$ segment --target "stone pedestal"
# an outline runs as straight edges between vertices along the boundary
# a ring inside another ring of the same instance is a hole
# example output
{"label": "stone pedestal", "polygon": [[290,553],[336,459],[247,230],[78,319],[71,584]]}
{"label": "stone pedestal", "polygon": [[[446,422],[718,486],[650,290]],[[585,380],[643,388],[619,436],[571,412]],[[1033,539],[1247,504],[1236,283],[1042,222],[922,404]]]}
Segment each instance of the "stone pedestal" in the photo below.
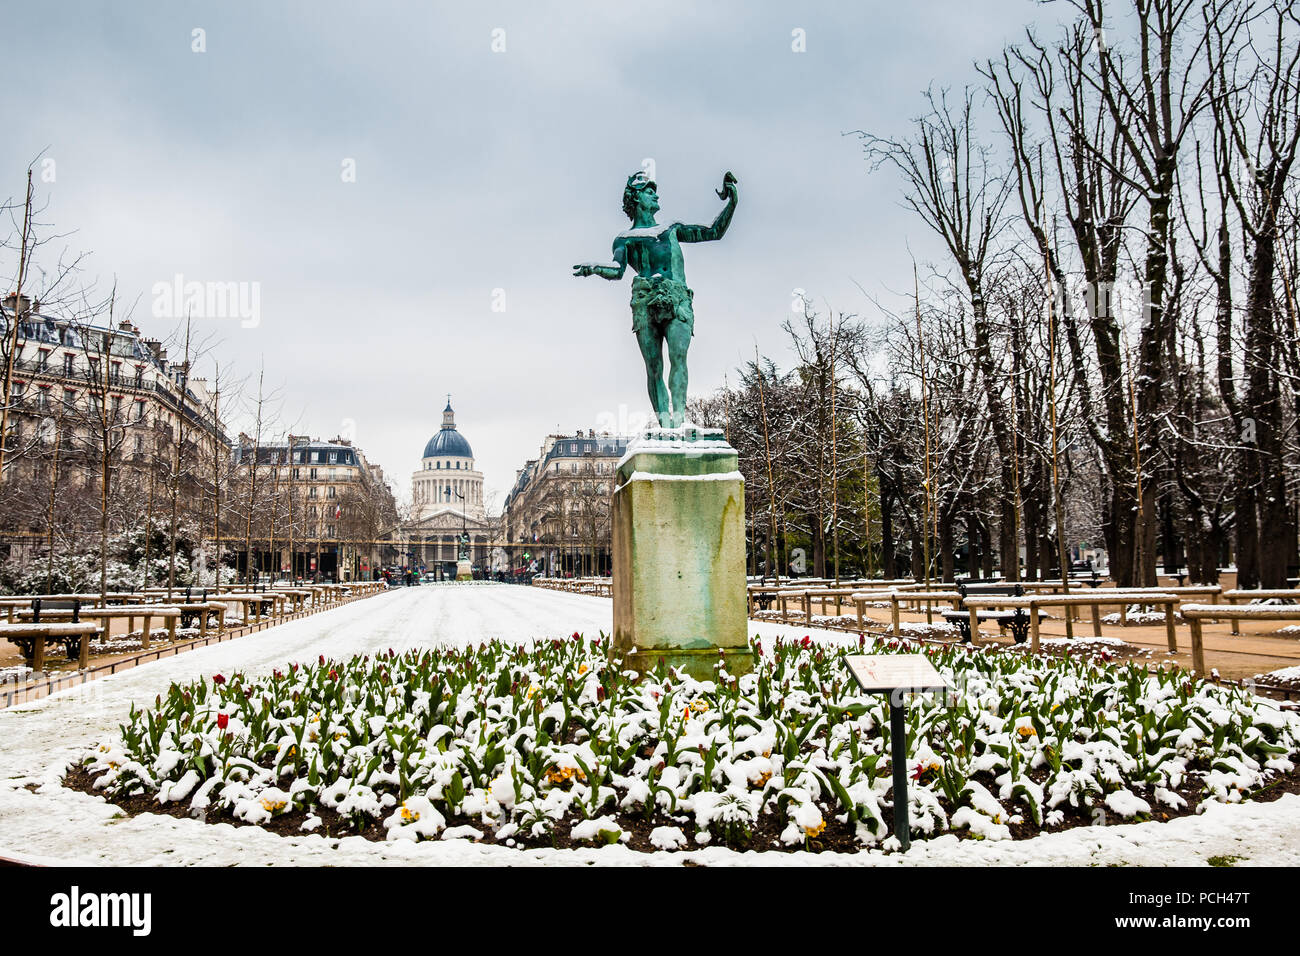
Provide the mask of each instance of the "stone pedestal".
{"label": "stone pedestal", "polygon": [[473,579],[471,563],[467,560],[461,560],[457,562],[456,581],[467,581]]}
{"label": "stone pedestal", "polygon": [[701,679],[712,679],[720,650],[732,675],[753,667],[747,639],[744,515],[744,482],[737,466],[737,452],[726,443],[720,431],[687,426],[680,429],[652,429],[634,439],[617,468],[612,514],[613,590],[613,653],[623,656],[626,665],[641,671],[652,670],[660,659]]}

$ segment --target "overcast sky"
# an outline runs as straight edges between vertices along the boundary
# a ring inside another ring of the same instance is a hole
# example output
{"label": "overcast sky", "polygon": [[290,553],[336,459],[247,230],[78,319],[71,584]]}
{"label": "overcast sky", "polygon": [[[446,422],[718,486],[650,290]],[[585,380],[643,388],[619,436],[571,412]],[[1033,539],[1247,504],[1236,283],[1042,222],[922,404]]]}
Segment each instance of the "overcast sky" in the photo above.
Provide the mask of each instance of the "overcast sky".
{"label": "overcast sky", "polygon": [[686,247],[687,278],[695,293],[696,333],[689,358],[691,394],[709,392],[758,348],[786,357],[781,326],[797,288],[838,311],[873,313],[868,296],[910,291],[909,245],[922,259],[936,254],[933,240],[900,205],[896,177],[869,173],[855,129],[904,134],[928,83],[960,87],[974,79],[972,61],[993,55],[1045,12],[1031,0],[828,3],[630,3],[136,2],[47,0],[6,8],[0,196],[20,194],[25,170],[34,159],[43,220],[64,237],[41,250],[47,269],[62,249],[87,254],[84,280],[117,285],[143,332],[165,338],[177,324],[152,314],[156,282],[254,282],[260,298],[257,325],[233,317],[201,319],[195,331],[213,344],[209,356],[253,379],[264,361],[267,390],[280,394],[280,421],[321,439],[348,431],[404,497],[450,391],[459,422],[498,501],[547,433],[616,423],[648,409],[642,363],[630,330],[629,283],[571,277],[573,262],[609,259],[611,237],[626,227],[620,196],[627,176],[652,159],[665,221],[710,222],[722,206],[714,193],[727,169],[739,177],[740,205],[724,241]]}

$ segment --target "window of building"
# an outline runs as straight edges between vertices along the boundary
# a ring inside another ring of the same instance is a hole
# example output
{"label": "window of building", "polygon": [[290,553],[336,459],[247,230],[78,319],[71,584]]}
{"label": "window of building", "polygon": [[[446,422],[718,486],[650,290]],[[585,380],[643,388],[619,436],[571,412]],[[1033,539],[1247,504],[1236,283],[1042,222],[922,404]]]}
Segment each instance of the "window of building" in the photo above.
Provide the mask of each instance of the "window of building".
{"label": "window of building", "polygon": [[145,401],[141,399],[134,402],[135,409],[134,412],[134,421],[139,422],[143,422],[145,418]]}
{"label": "window of building", "polygon": [[65,375],[69,375],[73,374],[73,366],[74,356],[70,353],[65,353],[64,358],[64,368],[63,370]]}
{"label": "window of building", "polygon": [[317,468],[309,468],[309,480],[316,480],[318,476],[317,475]]}
{"label": "window of building", "polygon": [[336,488],[333,486],[329,486],[327,497],[332,498],[336,497]]}
{"label": "window of building", "polygon": [[317,498],[317,488],[314,486],[309,486],[308,491],[308,498]]}
{"label": "window of building", "polygon": [[330,451],[328,460],[330,464],[335,464],[338,460],[338,451]]}
{"label": "window of building", "polygon": [[37,362],[38,369],[43,370],[47,369],[50,350],[46,349],[41,349],[38,351]]}

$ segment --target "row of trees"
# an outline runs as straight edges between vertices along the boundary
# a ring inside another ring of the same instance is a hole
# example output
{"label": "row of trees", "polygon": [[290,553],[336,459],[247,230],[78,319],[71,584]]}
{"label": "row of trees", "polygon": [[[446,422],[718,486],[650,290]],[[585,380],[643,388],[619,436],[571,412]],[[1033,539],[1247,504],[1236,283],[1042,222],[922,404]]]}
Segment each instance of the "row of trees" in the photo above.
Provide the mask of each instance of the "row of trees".
{"label": "row of trees", "polygon": [[1122,585],[1154,585],[1157,567],[1186,567],[1193,581],[1214,581],[1221,565],[1236,562],[1239,586],[1283,587],[1295,572],[1300,374],[1295,277],[1300,265],[1296,154],[1300,136],[1300,21],[1291,3],[1236,0],[1069,0],[1069,22],[1051,39],[1034,33],[972,69],[972,85],[958,93],[930,90],[910,130],[900,135],[860,134],[872,174],[895,176],[907,207],[938,239],[946,258],[926,265],[911,306],[899,315],[879,305],[874,318],[806,314],[787,326],[798,360],[788,373],[757,355],[737,385],[697,404],[697,418],[728,427],[746,475],[751,534],[767,568],[785,567],[807,547],[812,572],[833,575],[844,560],[859,570],[951,576],[958,569],[984,575],[999,567],[1010,577],[1055,574],[1080,544],[1104,542],[1111,572]]}

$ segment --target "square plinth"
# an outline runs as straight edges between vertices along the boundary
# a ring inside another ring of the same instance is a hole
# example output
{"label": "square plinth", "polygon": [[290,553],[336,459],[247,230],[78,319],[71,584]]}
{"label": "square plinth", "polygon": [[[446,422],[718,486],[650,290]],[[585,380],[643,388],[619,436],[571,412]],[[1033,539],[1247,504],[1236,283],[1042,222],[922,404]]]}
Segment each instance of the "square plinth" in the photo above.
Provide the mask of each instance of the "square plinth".
{"label": "square plinth", "polygon": [[745,590],[744,482],[737,466],[737,453],[715,432],[689,429],[653,430],[632,443],[617,469],[612,518],[614,651],[632,659],[633,665],[652,664],[658,656],[675,667],[696,656],[711,667],[719,654],[748,648]]}

